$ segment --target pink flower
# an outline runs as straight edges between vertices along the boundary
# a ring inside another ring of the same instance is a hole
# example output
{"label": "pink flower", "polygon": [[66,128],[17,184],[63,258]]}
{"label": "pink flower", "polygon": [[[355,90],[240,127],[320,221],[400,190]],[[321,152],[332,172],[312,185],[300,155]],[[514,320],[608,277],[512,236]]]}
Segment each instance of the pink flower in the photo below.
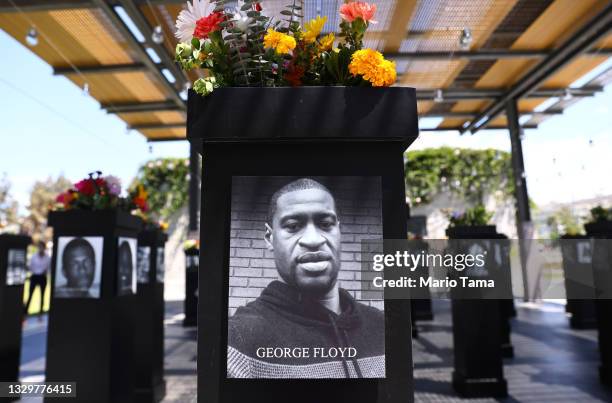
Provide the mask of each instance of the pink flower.
{"label": "pink flower", "polygon": [[340,8],[340,15],[342,19],[348,22],[353,22],[355,19],[360,18],[365,22],[369,22],[374,24],[378,22],[372,20],[376,11],[377,6],[375,4],[371,4],[364,2],[359,1],[343,4]]}
{"label": "pink flower", "polygon": [[105,177],[106,183],[108,188],[108,192],[112,195],[118,196],[121,192],[121,180],[114,176],[110,175]]}

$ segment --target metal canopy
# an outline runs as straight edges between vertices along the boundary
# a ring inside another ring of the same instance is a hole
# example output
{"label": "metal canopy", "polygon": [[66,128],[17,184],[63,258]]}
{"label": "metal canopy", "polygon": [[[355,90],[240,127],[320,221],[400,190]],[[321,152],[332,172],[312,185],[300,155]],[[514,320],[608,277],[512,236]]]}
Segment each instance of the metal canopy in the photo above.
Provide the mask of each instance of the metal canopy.
{"label": "metal canopy", "polygon": [[[378,6],[376,25],[372,25],[365,38],[365,45],[382,51],[397,63],[398,85],[416,87],[420,116],[440,118],[438,126],[430,130],[457,130],[461,132],[507,127],[506,111],[509,99],[517,99],[517,114],[522,116],[522,128],[532,128],[584,97],[593,96],[612,80],[612,66],[608,63],[612,52],[612,4],[606,0],[369,0]],[[117,114],[129,128],[137,130],[151,141],[185,139],[185,114],[184,89],[187,83],[197,78],[197,73],[184,74],[174,62],[174,22],[185,0],[0,0],[0,28],[26,46],[25,35],[34,26],[39,33],[39,44],[30,49],[53,67],[54,74],[64,76],[79,86],[87,85],[89,92],[108,113]],[[318,6],[322,15],[329,16],[324,31],[336,30],[340,19],[337,12],[341,0],[303,0],[305,19],[315,18]],[[286,0],[261,1],[264,9],[278,14]],[[152,40],[153,29],[161,26],[165,38],[161,44]],[[462,31],[467,28],[472,39],[461,44]]]}

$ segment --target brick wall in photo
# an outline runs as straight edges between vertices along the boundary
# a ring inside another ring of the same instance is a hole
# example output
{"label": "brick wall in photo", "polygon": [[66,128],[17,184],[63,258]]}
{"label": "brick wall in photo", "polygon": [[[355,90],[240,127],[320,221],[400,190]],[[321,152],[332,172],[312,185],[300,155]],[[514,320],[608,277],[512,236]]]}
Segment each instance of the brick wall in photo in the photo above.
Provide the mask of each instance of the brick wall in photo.
{"label": "brick wall in photo", "polygon": [[[234,177],[232,187],[229,297],[228,312],[231,317],[237,307],[244,305],[258,297],[268,283],[278,278],[272,251],[267,250],[264,240],[264,226],[268,209],[268,203],[273,193],[285,184],[297,178],[279,177]],[[360,301],[361,239],[382,239],[382,228],[381,181],[379,177],[311,177],[328,187],[335,197],[341,225],[342,243],[341,268],[339,274],[339,285],[349,291],[356,299]],[[364,303],[383,309],[382,301],[363,300]]]}

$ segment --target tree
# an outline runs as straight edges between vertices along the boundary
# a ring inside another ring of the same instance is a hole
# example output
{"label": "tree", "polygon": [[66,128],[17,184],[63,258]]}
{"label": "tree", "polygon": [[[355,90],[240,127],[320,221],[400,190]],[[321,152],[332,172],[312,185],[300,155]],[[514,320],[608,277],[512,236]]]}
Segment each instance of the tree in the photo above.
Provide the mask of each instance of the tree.
{"label": "tree", "polygon": [[23,229],[33,238],[34,242],[41,241],[47,242],[51,240],[51,230],[47,226],[47,218],[49,210],[54,206],[57,195],[62,192],[71,187],[72,183],[61,174],[56,180],[49,176],[46,180],[35,182],[30,193],[30,202],[28,207],[29,215],[23,220]]}
{"label": "tree", "polygon": [[11,184],[5,173],[0,179],[0,233],[4,230],[12,230],[16,231],[18,224],[18,203],[14,200],[10,194]]}

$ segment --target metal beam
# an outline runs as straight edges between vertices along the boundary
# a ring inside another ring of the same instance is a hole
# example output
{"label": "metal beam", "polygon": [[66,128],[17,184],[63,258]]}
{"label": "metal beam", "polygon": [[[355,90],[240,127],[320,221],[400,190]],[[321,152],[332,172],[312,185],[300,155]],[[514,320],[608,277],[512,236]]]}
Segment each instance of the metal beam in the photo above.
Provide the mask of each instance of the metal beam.
{"label": "metal beam", "polygon": [[[116,13],[112,6],[104,0],[92,0],[96,6],[100,8],[114,26],[125,39],[133,50],[137,53],[140,62],[146,65],[149,70],[156,76],[161,83],[170,93],[173,102],[182,110],[186,110],[186,105],[176,88],[169,82],[167,80],[158,67],[157,64],[152,61],[146,52],[142,44],[139,43],[121,19]],[[148,40],[150,40],[150,36],[149,34]]]}
{"label": "metal beam", "polygon": [[129,103],[110,104],[101,104],[101,108],[105,110],[108,113],[118,114],[121,113],[132,113],[149,112],[175,110],[183,110],[175,102],[168,100],[169,101],[155,102]]}
{"label": "metal beam", "polygon": [[[443,102],[455,102],[460,100],[495,99],[504,96],[506,90],[502,88],[488,89],[450,89],[442,90]],[[594,96],[595,93],[603,91],[603,87],[597,86],[590,86],[579,88],[552,88],[533,91],[527,96],[530,98],[542,98],[559,97],[563,96],[569,91],[573,97],[585,97]],[[436,95],[436,90],[417,90],[417,100],[433,100]]]}
{"label": "metal beam", "polygon": [[174,57],[170,56],[166,47],[162,44],[158,44],[152,41],[153,29],[137,4],[132,0],[114,0],[114,2],[121,6],[132,20],[145,39],[146,45],[151,48],[156,52],[165,68],[169,70],[176,79],[176,83],[182,90],[186,83],[190,82],[183,71],[178,66],[174,60]]}
{"label": "metal beam", "polygon": [[[131,64],[100,65],[96,66],[74,66],[77,68],[69,67],[54,68],[53,75],[64,75],[77,74],[76,70],[83,74],[109,74],[131,72],[138,72],[147,71],[148,67],[141,63],[135,63]],[[157,65],[159,69],[161,65]]]}
{"label": "metal beam", "polygon": [[186,128],[186,122],[182,122],[180,123],[170,123],[148,124],[142,124],[130,125],[129,128],[131,130],[150,130],[165,129]]}
{"label": "metal beam", "polygon": [[[385,53],[385,57],[396,61],[410,61],[463,59],[472,60],[491,60],[506,59],[529,58],[543,58],[551,55],[554,50],[489,50],[483,49],[472,51],[429,51],[407,52],[389,52]],[[596,49],[585,52],[585,55],[600,56],[612,55],[612,48]]]}
{"label": "metal beam", "polygon": [[485,126],[505,109],[509,101],[522,98],[531,93],[548,78],[575,58],[588,50],[608,33],[612,26],[612,2],[605,9],[585,24],[562,45],[533,68],[522,78],[468,125],[461,133],[468,131],[475,132]]}
{"label": "metal beam", "polygon": [[[478,114],[478,112],[440,112],[430,111],[425,113],[419,114],[420,117],[430,117],[453,118],[457,118],[470,119],[475,118]],[[532,112],[528,111],[520,112],[520,115],[542,116],[546,116],[557,115],[563,114],[563,110],[559,109],[553,109],[549,110],[537,112],[533,111]]]}
{"label": "metal beam", "polygon": [[[463,128],[462,127],[458,127],[444,128],[438,127],[436,128],[421,128],[418,130],[422,132],[443,131],[456,131],[460,132]],[[521,126],[521,129],[537,129],[539,125],[531,124],[528,124]],[[505,127],[487,127],[482,130],[503,130],[508,129]]]}
{"label": "metal beam", "polygon": [[168,136],[170,137],[163,137],[147,138],[147,142],[149,143],[160,142],[181,141],[187,141],[187,137],[172,137]]}
{"label": "metal beam", "polygon": [[42,1],[38,0],[13,0],[18,9],[14,7],[10,0],[0,0],[0,13],[8,13],[21,11],[26,12],[33,12],[58,10],[82,8],[92,8],[94,6],[90,0],[46,0]]}

